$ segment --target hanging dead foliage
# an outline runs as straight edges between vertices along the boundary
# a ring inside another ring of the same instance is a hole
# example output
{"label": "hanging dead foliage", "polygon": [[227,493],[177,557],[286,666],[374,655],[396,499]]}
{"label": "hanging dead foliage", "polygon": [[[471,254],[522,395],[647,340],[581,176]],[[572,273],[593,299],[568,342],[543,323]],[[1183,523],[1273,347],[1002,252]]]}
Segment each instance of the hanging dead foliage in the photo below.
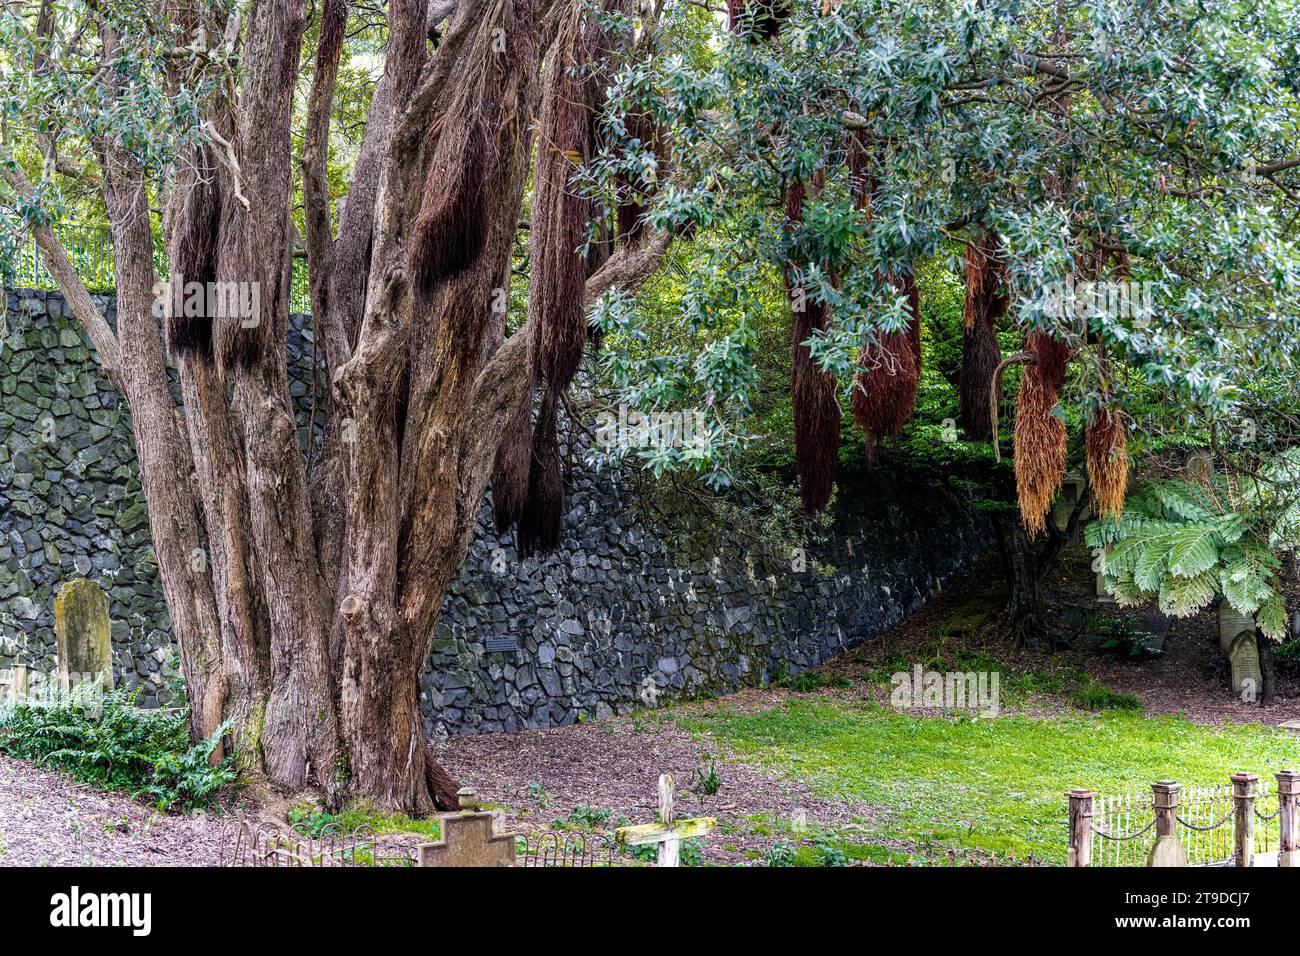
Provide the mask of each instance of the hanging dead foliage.
{"label": "hanging dead foliage", "polygon": [[429,135],[435,137],[411,238],[410,264],[417,293],[426,300],[441,282],[459,275],[477,261],[486,244],[488,217],[483,215],[484,205],[490,201],[491,186],[498,174],[499,152],[495,138],[509,120],[500,97],[510,75],[533,54],[534,0],[516,0],[505,8],[504,35],[492,32],[484,36],[483,43],[495,43],[504,38],[503,49],[482,50],[485,67],[463,87],[436,121]]}
{"label": "hanging dead foliage", "polygon": [[533,404],[536,388],[535,379],[530,379],[518,405],[508,424],[495,458],[491,482],[495,526],[498,533],[503,534],[519,522],[526,506],[531,468],[532,452]]}
{"label": "hanging dead foliage", "polygon": [[420,207],[412,232],[411,265],[417,291],[424,298],[429,297],[438,284],[459,274],[471,266],[482,252],[486,239],[486,217],[481,214],[494,151],[489,148],[489,137],[480,102],[465,105],[472,112],[467,116],[458,116],[450,110],[423,187]]}
{"label": "hanging dead foliage", "polygon": [[[588,330],[584,302],[585,280],[607,250],[582,251],[594,206],[570,184],[573,176],[591,157],[595,144],[595,123],[598,88],[596,64],[608,51],[608,38],[586,14],[584,4],[574,1],[566,9],[543,85],[530,243],[529,323],[535,331],[530,357],[533,383],[512,420],[497,459],[493,482],[495,520],[500,531],[514,523],[517,527],[517,545],[521,556],[546,551],[559,544],[564,493],[557,429],[558,405],[581,363]],[[542,399],[535,426],[529,436],[533,393],[540,384]]]}
{"label": "hanging dead foliage", "polygon": [[988,440],[992,435],[992,421],[990,413],[990,393],[993,373],[1001,357],[997,334],[997,324],[1005,314],[1008,302],[1005,280],[1005,268],[997,235],[989,230],[977,242],[967,246],[965,264],[966,290],[964,317],[962,364],[959,376],[959,425],[969,440]]}
{"label": "hanging dead foliage", "polygon": [[907,307],[911,317],[907,332],[908,343],[912,351],[918,376],[922,368],[921,319],[919,286],[913,273],[907,273],[896,282],[896,286],[907,301]]}
{"label": "hanging dead foliage", "polygon": [[550,551],[559,544],[562,522],[564,495],[562,465],[559,448],[557,428],[557,392],[548,388],[543,395],[532,440],[527,496],[518,520],[517,531],[517,549],[521,558]]}
{"label": "hanging dead foliage", "polygon": [[1129,468],[1128,463],[1126,433],[1123,413],[1103,406],[1085,429],[1086,462],[1091,496],[1100,516],[1118,516],[1125,504]]}
{"label": "hanging dead foliage", "polygon": [[791,13],[791,0],[727,0],[730,30],[738,35],[745,36],[751,40],[774,39],[780,34],[784,22]]}
{"label": "hanging dead foliage", "polygon": [[[805,343],[819,331],[827,328],[832,311],[826,303],[813,299],[800,284],[794,265],[790,264],[786,271],[787,292],[791,303],[792,331],[791,395],[794,426],[795,461],[803,512],[812,515],[824,509],[831,499],[837,469],[841,414],[835,377],[819,367]],[[807,189],[801,180],[787,186],[785,201],[786,216],[793,223],[802,222]],[[815,186],[821,186],[819,176]]]}
{"label": "hanging dead foliage", "polygon": [[1027,340],[1027,349],[1034,357],[1034,362],[1026,365],[1018,399],[1014,438],[1017,491],[1023,524],[1031,539],[1044,531],[1048,514],[1059,491],[1066,464],[1067,434],[1065,422],[1057,411],[1058,392],[1063,383],[1070,355],[1069,347],[1042,333],[1032,333]]}
{"label": "hanging dead foliage", "polygon": [[807,516],[823,510],[829,502],[835,480],[840,440],[840,410],[835,377],[819,367],[804,343],[818,331],[826,328],[830,317],[830,307],[824,303],[807,300],[802,310],[793,311],[792,397],[795,437],[795,456],[803,511]]}
{"label": "hanging dead foliage", "polygon": [[559,37],[543,95],[536,170],[530,250],[530,317],[538,318],[537,366],[549,386],[567,387],[581,361],[588,325],[583,307],[583,293],[588,267],[581,252],[592,211],[590,199],[569,186],[572,176],[590,160],[594,106],[594,91],[587,50],[592,46],[580,5],[575,4]]}
{"label": "hanging dead foliage", "polygon": [[165,296],[164,309],[168,347],[173,358],[179,360],[183,354],[210,359],[213,353],[213,317],[204,309],[202,315],[185,315],[185,285],[198,282],[206,289],[209,283],[216,282],[218,240],[222,213],[220,188],[217,174],[206,146],[195,149],[193,168],[188,173],[194,179],[174,222],[172,240],[172,267]]}
{"label": "hanging dead foliage", "polygon": [[864,344],[859,360],[864,369],[856,374],[851,403],[854,418],[865,434],[869,451],[880,440],[898,435],[914,410],[920,371],[920,326],[919,293],[913,276],[890,280],[896,290],[907,298],[907,307],[911,317],[907,330],[880,334],[874,342]]}

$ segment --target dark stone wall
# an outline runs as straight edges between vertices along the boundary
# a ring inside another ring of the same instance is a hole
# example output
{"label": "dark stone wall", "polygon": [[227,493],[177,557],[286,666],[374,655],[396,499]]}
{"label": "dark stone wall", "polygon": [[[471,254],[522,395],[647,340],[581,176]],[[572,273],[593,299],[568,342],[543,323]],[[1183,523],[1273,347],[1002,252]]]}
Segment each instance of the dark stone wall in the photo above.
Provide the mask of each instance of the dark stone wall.
{"label": "dark stone wall", "polygon": [[[492,532],[487,504],[467,563],[447,598],[422,690],[428,730],[439,735],[550,726],[659,704],[668,699],[734,689],[803,670],[897,624],[989,548],[992,531],[948,489],[885,473],[843,477],[832,526],[818,539],[790,552],[683,506],[652,520],[625,479],[589,473],[579,465],[573,472],[561,548],[545,558],[518,561],[511,541]],[[0,361],[0,669],[15,661],[53,668],[53,598],[61,582],[76,575],[98,579],[109,594],[117,680],[141,691],[144,704],[165,702],[176,668],[134,455],[129,419],[59,295],[21,290],[8,293]],[[310,333],[296,320],[289,345],[302,442],[308,429]]]}
{"label": "dark stone wall", "polygon": [[[993,543],[988,521],[967,510],[952,491],[888,473],[843,476],[830,530],[804,547],[781,552],[710,517],[683,510],[662,521],[647,521],[626,481],[578,472],[569,497],[561,549],[545,558],[518,562],[510,541],[492,535],[485,510],[478,540],[444,607],[422,688],[429,731],[449,734],[542,727],[623,713],[669,700],[754,685],[816,665],[899,623],[966,568]],[[513,637],[519,650],[494,651],[488,642]]]}

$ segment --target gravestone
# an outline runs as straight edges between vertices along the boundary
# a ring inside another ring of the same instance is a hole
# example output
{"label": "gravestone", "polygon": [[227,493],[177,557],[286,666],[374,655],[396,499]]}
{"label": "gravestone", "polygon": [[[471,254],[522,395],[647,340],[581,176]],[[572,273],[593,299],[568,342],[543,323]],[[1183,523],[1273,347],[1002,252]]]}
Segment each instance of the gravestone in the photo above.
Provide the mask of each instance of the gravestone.
{"label": "gravestone", "polygon": [[1257,695],[1262,692],[1263,682],[1255,636],[1253,630],[1241,633],[1233,642],[1228,653],[1231,667],[1233,693],[1240,695],[1246,692]]}
{"label": "gravestone", "polygon": [[1229,652],[1238,635],[1245,631],[1253,633],[1256,627],[1256,622],[1253,616],[1243,614],[1237,610],[1226,600],[1222,600],[1218,607],[1219,641],[1222,651]]}
{"label": "gravestone", "polygon": [[1186,850],[1176,835],[1169,834],[1158,838],[1148,854],[1147,867],[1188,867],[1188,861]]}
{"label": "gravestone", "polygon": [[[1072,474],[1067,474],[1063,477],[1060,491],[1052,506],[1051,519],[1054,525],[1059,531],[1064,532],[1068,525],[1070,516],[1075,506],[1086,490],[1086,483],[1082,477]],[[1086,507],[1081,513],[1074,534],[1067,543],[1073,545],[1082,543],[1082,530],[1089,513]]]}
{"label": "gravestone", "polygon": [[1140,644],[1144,651],[1153,654],[1160,654],[1170,626],[1170,617],[1160,613],[1146,613],[1135,616],[1134,622],[1138,630],[1147,636]]}
{"label": "gravestone", "polygon": [[1105,551],[1096,554],[1098,559],[1094,561],[1096,578],[1095,585],[1095,596],[1098,603],[1115,603],[1114,594],[1107,588],[1105,570]]}
{"label": "gravestone", "polygon": [[439,816],[440,840],[418,845],[418,867],[509,867],[515,865],[517,846],[515,834],[496,832],[496,813],[475,810],[474,791],[464,787],[459,793],[462,811]]}
{"label": "gravestone", "polygon": [[55,599],[55,624],[60,690],[66,693],[79,684],[101,677],[104,690],[113,688],[111,637],[107,600],[102,590],[96,582],[84,578],[70,580],[62,586]]}

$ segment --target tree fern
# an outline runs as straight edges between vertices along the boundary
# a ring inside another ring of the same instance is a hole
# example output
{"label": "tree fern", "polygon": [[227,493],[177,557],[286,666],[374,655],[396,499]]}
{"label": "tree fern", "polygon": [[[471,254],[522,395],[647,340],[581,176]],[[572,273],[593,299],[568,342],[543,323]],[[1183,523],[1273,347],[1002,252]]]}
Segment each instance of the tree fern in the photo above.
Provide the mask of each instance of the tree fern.
{"label": "tree fern", "polygon": [[1274,549],[1292,546],[1300,529],[1300,501],[1291,500],[1291,487],[1300,482],[1300,456],[1298,452],[1274,467],[1266,481],[1247,481],[1214,476],[1194,481],[1170,480],[1151,482],[1130,497],[1123,512],[1091,523],[1084,533],[1089,546],[1108,549],[1104,563],[1105,584],[1122,605],[1135,605],[1156,597],[1163,612],[1182,617],[1198,612],[1220,595],[1242,614],[1255,616],[1261,631],[1279,641],[1286,635],[1286,605],[1276,586],[1281,563]]}

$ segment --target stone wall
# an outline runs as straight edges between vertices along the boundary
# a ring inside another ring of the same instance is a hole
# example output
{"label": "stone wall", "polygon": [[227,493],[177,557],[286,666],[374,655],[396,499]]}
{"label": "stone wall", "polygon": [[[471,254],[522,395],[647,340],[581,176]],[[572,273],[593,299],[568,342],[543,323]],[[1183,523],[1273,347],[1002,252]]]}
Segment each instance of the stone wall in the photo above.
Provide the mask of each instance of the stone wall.
{"label": "stone wall", "polygon": [[[652,519],[624,478],[590,473],[578,466],[572,476],[562,547],[544,558],[518,562],[510,539],[495,536],[485,504],[478,539],[446,602],[422,688],[427,727],[438,735],[566,724],[704,692],[720,692],[799,672],[893,626],[916,609],[989,547],[992,532],[949,490],[886,473],[844,477],[831,528],[801,549],[777,551],[751,533],[679,506]],[[175,666],[135,463],[129,421],[58,294],[10,292],[0,358],[0,669],[17,660],[47,670],[54,665],[53,596],[61,582],[78,574],[98,579],[109,594],[117,682],[140,689],[145,704],[164,700]],[[290,343],[295,399],[309,392],[310,334],[294,331]],[[299,409],[304,441],[308,415]]]}

